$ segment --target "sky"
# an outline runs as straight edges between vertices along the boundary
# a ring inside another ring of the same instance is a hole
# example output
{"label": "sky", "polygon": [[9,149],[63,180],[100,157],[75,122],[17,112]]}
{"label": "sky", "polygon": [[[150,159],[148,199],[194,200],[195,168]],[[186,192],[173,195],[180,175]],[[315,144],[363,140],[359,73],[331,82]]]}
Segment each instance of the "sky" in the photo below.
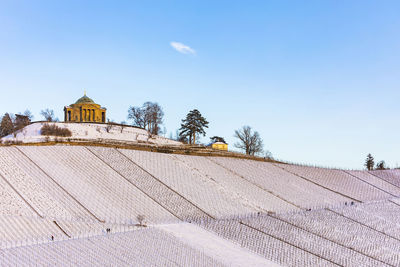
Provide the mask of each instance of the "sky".
{"label": "sky", "polygon": [[87,95],[107,109],[107,117],[117,122],[127,121],[127,112],[130,106],[140,106],[147,101],[158,102],[165,112],[164,123],[167,137],[175,134],[182,120],[190,110],[197,108],[209,122],[206,136],[201,138],[201,142],[208,143],[211,135],[223,136],[234,151],[234,131],[247,124],[260,133],[265,147],[275,158],[291,162],[338,168],[361,169],[368,153],[372,154],[376,161],[384,160],[391,167],[400,166],[400,72],[400,1],[328,1],[108,1],[42,1],[0,0],[0,114],[22,112],[27,109],[31,110],[35,120],[41,120],[40,111],[46,108],[53,109],[58,118],[63,119],[63,107],[73,103],[87,91]]}

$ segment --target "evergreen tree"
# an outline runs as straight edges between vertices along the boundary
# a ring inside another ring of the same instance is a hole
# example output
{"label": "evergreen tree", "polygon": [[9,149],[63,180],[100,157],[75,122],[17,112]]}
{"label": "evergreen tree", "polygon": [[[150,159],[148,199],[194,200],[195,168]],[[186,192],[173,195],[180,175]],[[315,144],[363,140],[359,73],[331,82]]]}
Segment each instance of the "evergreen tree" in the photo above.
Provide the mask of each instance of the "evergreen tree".
{"label": "evergreen tree", "polygon": [[6,136],[12,133],[13,133],[14,129],[14,125],[12,121],[11,117],[7,112],[3,117],[1,121],[0,128],[0,133],[1,137]]}
{"label": "evergreen tree", "polygon": [[368,154],[366,159],[365,162],[364,166],[368,169],[366,170],[373,170],[375,163],[374,164],[374,159],[371,154]]}
{"label": "evergreen tree", "polygon": [[15,114],[14,123],[14,132],[17,131],[18,131],[31,123],[31,118],[33,118],[33,116],[29,110],[27,110],[23,113],[25,114],[18,113],[20,114]]}
{"label": "evergreen tree", "polygon": [[179,134],[180,138],[185,139],[183,138],[188,138],[190,144],[195,144],[196,140],[196,135],[201,135],[205,136],[205,132],[204,128],[208,128],[208,122],[201,114],[197,109],[194,109],[189,112],[186,116],[186,118],[182,120],[181,126]]}
{"label": "evergreen tree", "polygon": [[226,143],[223,137],[217,136],[212,136],[214,137],[210,137],[210,139],[213,143],[216,142],[221,142],[226,144]]}

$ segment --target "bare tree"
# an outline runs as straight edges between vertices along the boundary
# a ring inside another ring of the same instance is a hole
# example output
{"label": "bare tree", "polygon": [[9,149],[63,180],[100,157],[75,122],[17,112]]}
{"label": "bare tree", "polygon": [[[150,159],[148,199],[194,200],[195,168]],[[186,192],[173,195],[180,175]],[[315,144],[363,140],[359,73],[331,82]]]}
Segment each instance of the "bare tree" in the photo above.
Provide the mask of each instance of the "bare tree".
{"label": "bare tree", "polygon": [[388,169],[386,166],[386,164],[384,160],[381,161],[376,164],[376,169],[379,170],[383,170]]}
{"label": "bare tree", "polygon": [[244,126],[240,129],[235,131],[234,137],[238,138],[239,142],[235,143],[234,146],[244,151],[248,155],[252,155],[259,154],[263,152],[263,144],[262,140],[257,131],[252,132],[252,128],[249,126]]}
{"label": "bare tree", "polygon": [[30,110],[27,109],[27,111],[26,109],[22,115],[26,116],[29,120],[31,122],[32,121],[34,117]]}
{"label": "bare tree", "polygon": [[135,107],[131,106],[128,111],[128,120],[133,120],[133,125],[141,128],[145,128],[146,124],[145,117],[145,111],[141,108],[143,107]]}
{"label": "bare tree", "polygon": [[106,131],[108,134],[115,125],[115,123],[111,120],[109,118],[106,124]]}
{"label": "bare tree", "polygon": [[162,109],[158,104],[159,103],[145,102],[144,105],[146,112],[148,124],[148,130],[151,134],[156,135],[158,135],[162,133],[162,131],[160,127],[162,125],[164,113]]}
{"label": "bare tree", "polygon": [[46,121],[51,122],[57,120],[55,119],[54,110],[51,110],[47,108],[48,109],[43,110],[42,109],[40,114],[44,117],[44,118]]}
{"label": "bare tree", "polygon": [[161,107],[158,103],[152,102],[145,102],[142,107],[130,107],[128,111],[128,119],[133,121],[133,125],[139,127],[143,128],[149,131],[153,135],[157,135],[163,133],[160,127],[163,123],[163,119],[164,113]]}
{"label": "bare tree", "polygon": [[123,133],[123,129],[127,126],[125,121],[122,121],[120,124],[121,133]]}
{"label": "bare tree", "polygon": [[266,150],[264,154],[264,158],[272,160],[273,158],[273,157],[272,153],[268,150]]}

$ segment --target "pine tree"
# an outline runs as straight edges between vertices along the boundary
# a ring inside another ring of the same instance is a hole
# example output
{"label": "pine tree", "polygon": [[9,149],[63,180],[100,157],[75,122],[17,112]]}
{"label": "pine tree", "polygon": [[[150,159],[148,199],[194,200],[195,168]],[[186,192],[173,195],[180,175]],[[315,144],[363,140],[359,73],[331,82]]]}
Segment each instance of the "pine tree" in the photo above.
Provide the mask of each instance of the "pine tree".
{"label": "pine tree", "polygon": [[365,162],[364,166],[368,169],[366,170],[373,170],[374,166],[375,162],[374,164],[374,159],[371,154],[368,154],[366,159]]}
{"label": "pine tree", "polygon": [[0,128],[0,135],[1,137],[6,136],[12,133],[13,133],[14,129],[14,125],[10,116],[7,112],[3,117],[1,121]]}
{"label": "pine tree", "polygon": [[201,135],[205,136],[205,132],[204,128],[208,128],[208,122],[201,114],[197,109],[194,109],[189,112],[186,116],[186,118],[182,120],[181,126],[179,134],[180,138],[183,138],[188,137],[190,145],[191,144],[195,144],[196,140],[196,135]]}
{"label": "pine tree", "polygon": [[214,137],[210,137],[210,139],[213,143],[218,142],[226,143],[225,139],[223,137],[217,136],[212,136]]}

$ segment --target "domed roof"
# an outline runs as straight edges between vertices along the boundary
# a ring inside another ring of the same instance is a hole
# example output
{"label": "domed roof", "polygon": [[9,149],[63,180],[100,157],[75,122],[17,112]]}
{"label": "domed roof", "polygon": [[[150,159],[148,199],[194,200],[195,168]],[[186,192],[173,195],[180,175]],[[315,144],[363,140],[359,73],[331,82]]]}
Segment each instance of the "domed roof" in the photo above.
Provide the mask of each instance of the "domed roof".
{"label": "domed roof", "polygon": [[95,102],[90,98],[86,96],[86,93],[84,96],[78,99],[75,103],[76,104],[81,104],[85,103],[90,104],[95,104]]}

